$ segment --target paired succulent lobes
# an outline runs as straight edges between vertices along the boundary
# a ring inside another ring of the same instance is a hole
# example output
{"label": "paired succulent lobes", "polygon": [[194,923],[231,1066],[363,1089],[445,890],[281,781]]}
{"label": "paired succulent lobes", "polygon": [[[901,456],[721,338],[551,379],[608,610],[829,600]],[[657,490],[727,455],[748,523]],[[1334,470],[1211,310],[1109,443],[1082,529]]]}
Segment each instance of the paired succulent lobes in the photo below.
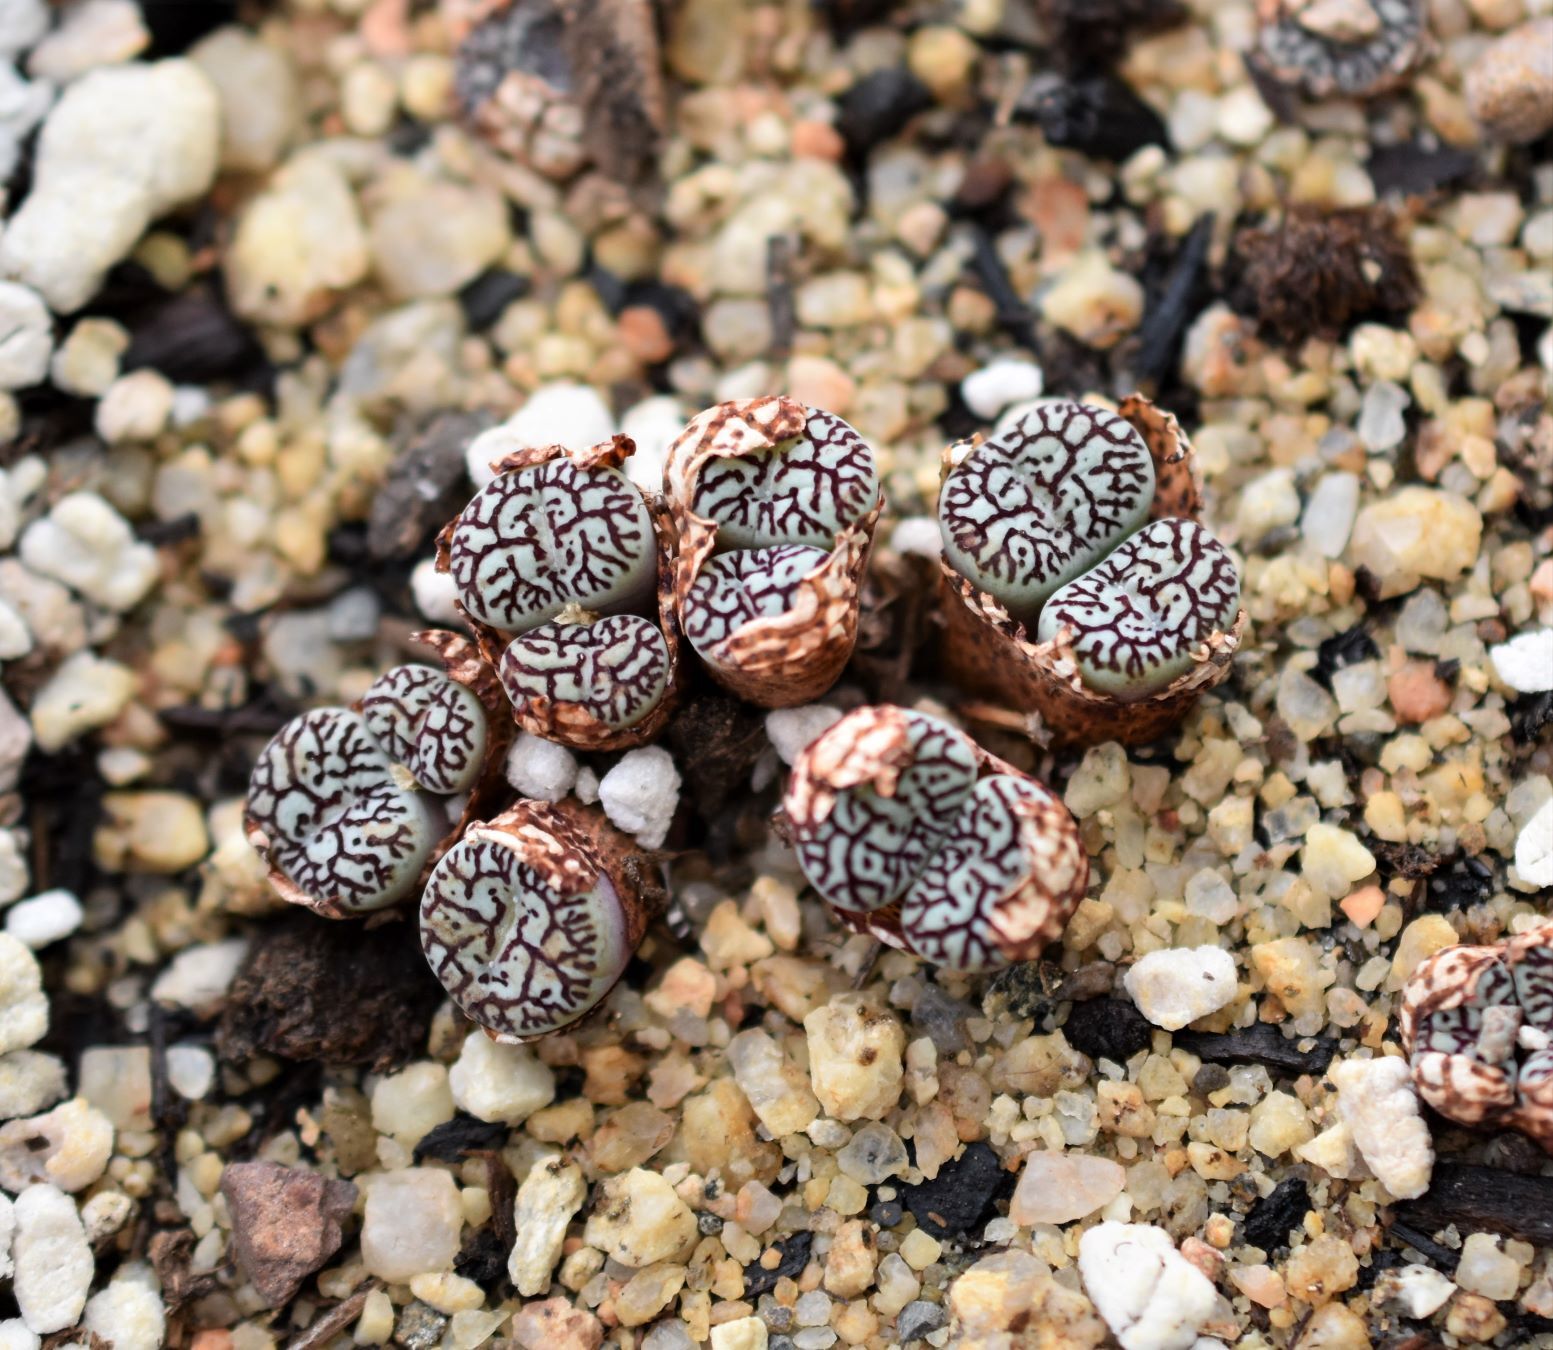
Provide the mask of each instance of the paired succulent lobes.
{"label": "paired succulent lobes", "polygon": [[882,501],[872,450],[843,420],[784,397],[772,397],[720,404],[694,417],[670,449],[665,476],[679,538],[674,589],[677,611],[685,636],[714,678],[740,696],[769,708],[811,701],[835,683],[850,656],[857,632],[860,584]]}
{"label": "paired succulent lobes", "polygon": [[653,897],[642,881],[645,871],[633,846],[595,812],[571,805],[521,801],[489,822],[474,824],[438,864],[427,881],[420,907],[420,940],[429,965],[454,1001],[496,1040],[515,1043],[534,1039],[568,1026],[594,1009],[619,980],[644,933],[653,909]]}
{"label": "paired succulent lobes", "polygon": [[952,447],[939,505],[949,673],[965,688],[1039,717],[1044,734],[1054,743],[1145,742],[1161,734],[1182,717],[1201,692],[1226,677],[1243,626],[1237,569],[1228,552],[1193,519],[1200,506],[1187,443],[1174,419],[1136,396],[1123,402],[1119,415],[1073,402],[1042,403],[1011,427],[968,450]]}
{"label": "paired succulent lobes", "polygon": [[402,665],[377,679],[356,708],[317,708],[291,721],[265,746],[252,772],[246,806],[246,834],[270,867],[273,881],[284,896],[330,917],[348,917],[373,911],[403,898],[414,887],[437,848],[455,828],[467,794],[476,786],[486,766],[490,735],[486,709],[473,690],[426,666]]}
{"label": "paired succulent lobes", "polygon": [[849,924],[952,970],[974,973],[1032,957],[1060,932],[1087,886],[1088,866],[1076,824],[1061,802],[1043,786],[992,757],[957,729],[929,715],[890,706],[857,708],[809,745],[795,763],[784,802],[800,866],[810,883]]}
{"label": "paired succulent lobes", "polygon": [[1546,920],[1496,946],[1453,946],[1436,953],[1421,963],[1405,986],[1400,1014],[1401,1037],[1420,1096],[1443,1115],[1466,1125],[1490,1123],[1521,1130],[1553,1155],[1553,920]]}

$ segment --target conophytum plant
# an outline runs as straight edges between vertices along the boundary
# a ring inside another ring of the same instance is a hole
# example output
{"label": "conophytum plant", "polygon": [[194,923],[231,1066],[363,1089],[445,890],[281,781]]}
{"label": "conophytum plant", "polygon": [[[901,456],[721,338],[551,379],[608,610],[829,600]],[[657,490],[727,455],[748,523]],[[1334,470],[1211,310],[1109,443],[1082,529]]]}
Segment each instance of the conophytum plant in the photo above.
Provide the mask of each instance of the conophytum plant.
{"label": "conophytum plant", "polygon": [[1192,472],[1190,446],[1174,419],[1137,396],[1124,401],[1118,413],[1061,400],[1043,403],[991,438],[950,448],[939,505],[947,671],[961,688],[1031,717],[1036,736],[1049,744],[1085,744],[1113,738],[1131,744],[1155,739],[1181,718],[1204,690],[1226,678],[1244,625],[1238,571],[1229,553],[1194,520],[1201,506]]}
{"label": "conophytum plant", "polygon": [[860,586],[882,501],[873,452],[843,420],[785,397],[772,397],[718,404],[695,417],[670,448],[664,477],[678,537],[674,584],[675,607],[686,638],[715,680],[741,697],[765,707],[787,707],[813,700],[835,683],[850,656],[857,634]]}
{"label": "conophytum plant", "polygon": [[378,678],[355,708],[316,708],[289,722],[262,750],[251,775],[245,811],[246,837],[269,866],[271,880],[282,897],[332,918],[355,917],[391,905],[413,891],[438,850],[458,831],[471,795],[484,777],[500,727],[476,692],[428,666],[400,665]]}
{"label": "conophytum plant", "polygon": [[956,972],[974,973],[1032,958],[1065,927],[1087,886],[1088,863],[1076,823],[1061,801],[1044,786],[992,756],[952,725],[928,714],[883,704],[853,710],[809,745],[794,764],[782,804],[800,867],[808,881],[848,926]]}
{"label": "conophytum plant", "polygon": [[1443,1115],[1462,1124],[1508,1126],[1526,1134],[1553,1155],[1553,921],[1545,920],[1495,946],[1458,945],[1433,954],[1418,966],[1404,988],[1399,1018],[1401,1039],[1420,1097]]}

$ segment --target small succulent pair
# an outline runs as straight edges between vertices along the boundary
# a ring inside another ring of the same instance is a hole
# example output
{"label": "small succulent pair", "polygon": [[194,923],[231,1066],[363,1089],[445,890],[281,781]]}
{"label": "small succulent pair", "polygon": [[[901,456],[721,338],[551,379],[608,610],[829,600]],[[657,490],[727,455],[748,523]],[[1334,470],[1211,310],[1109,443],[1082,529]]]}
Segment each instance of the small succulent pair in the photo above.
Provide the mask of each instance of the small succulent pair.
{"label": "small succulent pair", "polygon": [[1226,677],[1243,628],[1238,571],[1229,553],[1194,519],[1200,507],[1191,466],[1191,448],[1173,418],[1135,395],[1117,413],[1072,402],[1044,403],[990,438],[949,448],[939,506],[947,666],[957,685],[1039,718],[1043,736],[1053,744],[1150,741],[1178,722],[1201,693]]}
{"label": "small succulent pair", "polygon": [[860,580],[882,501],[871,448],[844,421],[786,398],[773,397],[715,406],[694,418],[669,451],[666,498],[645,496],[620,470],[634,446],[624,436],[580,452],[557,446],[519,449],[493,463],[494,476],[438,538],[438,565],[453,579],[458,604],[511,701],[515,722],[532,733],[583,750],[615,750],[645,743],[658,735],[671,713],[682,681],[680,646],[682,635],[714,678],[742,697],[770,708],[810,701],[838,679],[855,642]]}
{"label": "small succulent pair", "polygon": [[1405,985],[1399,1019],[1402,1045],[1410,1060],[1415,1085],[1424,1100],[1443,1115],[1465,1125],[1504,1125],[1531,1136],[1548,1154],[1553,1154],[1553,921],[1541,922],[1495,946],[1459,945],[1435,953],[1422,962]]}

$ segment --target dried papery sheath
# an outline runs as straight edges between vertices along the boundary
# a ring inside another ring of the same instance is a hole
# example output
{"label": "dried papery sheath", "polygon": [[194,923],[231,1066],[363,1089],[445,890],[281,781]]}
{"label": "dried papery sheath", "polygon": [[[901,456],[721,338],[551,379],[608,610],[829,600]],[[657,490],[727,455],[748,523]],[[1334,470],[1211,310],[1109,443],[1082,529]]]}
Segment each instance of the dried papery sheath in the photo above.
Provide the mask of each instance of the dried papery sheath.
{"label": "dried papery sheath", "polygon": [[[841,420],[782,396],[720,404],[694,417],[670,449],[664,472],[678,539],[674,592],[679,620],[713,676],[738,695],[767,707],[795,706],[818,697],[837,680],[856,642],[859,591],[882,501],[872,452],[856,432]],[[748,592],[742,600],[732,592],[741,586]]]}
{"label": "dried papery sheath", "polygon": [[679,678],[679,639],[673,615],[673,525],[666,507],[649,503],[618,467],[635,448],[628,437],[573,453],[556,446],[516,452],[495,463],[496,476],[438,537],[438,567],[454,577],[460,610],[471,623],[485,660],[497,670],[519,728],[577,749],[605,751],[644,745],[658,734],[672,711]]}
{"label": "dried papery sheath", "polygon": [[808,880],[848,926],[953,970],[971,974],[1033,957],[1059,934],[1087,887],[1088,864],[1076,824],[1062,803],[1043,786],[987,753],[957,729],[929,715],[890,706],[857,708],[816,739],[796,761],[783,802],[799,863]]}
{"label": "dried papery sheath", "polygon": [[283,898],[335,919],[361,915],[394,903],[412,890],[441,846],[456,832],[472,793],[481,785],[495,748],[488,708],[476,691],[440,672],[407,664],[390,670],[373,684],[356,708],[318,708],[290,721],[261,752],[250,779],[245,815],[247,837],[269,866],[272,883]]}
{"label": "dried papery sheath", "polygon": [[454,1001],[495,1040],[510,1043],[529,1041],[571,1025],[596,1008],[620,978],[662,899],[649,860],[597,812],[569,803],[519,802],[489,822],[474,824],[432,871],[419,910],[421,941],[428,963]]}
{"label": "dried papery sheath", "polygon": [[1545,921],[1497,946],[1455,946],[1436,953],[1420,964],[1405,986],[1399,1020],[1401,1037],[1420,1096],[1441,1114],[1466,1125],[1493,1124],[1521,1130],[1553,1155],[1553,920]]}
{"label": "dried papery sheath", "polygon": [[1038,629],[1039,640],[1067,645],[1087,686],[1127,700],[1142,698],[1191,669],[1193,651],[1213,634],[1231,627],[1239,608],[1240,586],[1237,567],[1223,546],[1196,522],[1168,518],[1147,525],[1091,570],[1060,588],[1042,609]]}
{"label": "dried papery sheath", "polygon": [[593,612],[618,613],[647,608],[655,595],[657,552],[653,522],[645,499],[618,467],[634,448],[626,437],[575,453],[553,446],[517,452],[495,465],[496,477],[481,489],[439,538],[439,568],[452,574],[460,608],[476,624],[511,636],[553,619],[571,604]]}
{"label": "dried papery sheath", "polygon": [[1316,98],[1333,96],[1368,97],[1396,88],[1420,61],[1427,47],[1422,0],[1259,0],[1258,46],[1251,59],[1255,67],[1278,83]]}
{"label": "dried papery sheath", "polygon": [[938,510],[945,559],[951,567],[997,601],[1012,616],[1028,622],[1057,588],[1090,568],[1147,521],[1155,487],[1153,463],[1142,437],[1125,420],[1103,409],[1066,401],[1039,405],[1014,426],[976,446],[945,478]]}
{"label": "dried papery sheath", "polygon": [[[1050,745],[1091,744],[1111,738],[1132,745],[1153,740],[1180,721],[1201,694],[1226,678],[1244,626],[1244,612],[1224,598],[1231,578],[1217,573],[1220,583],[1196,620],[1175,623],[1175,645],[1163,648],[1180,595],[1168,588],[1149,603],[1149,624],[1138,625],[1131,616],[1124,631],[1090,633],[1082,659],[1067,638],[1083,636],[1081,624],[1052,627],[1043,616],[1021,621],[972,577],[957,571],[947,551],[941,564],[946,632],[941,648],[946,672],[962,690],[1027,717],[1033,735]],[[1156,521],[1194,518],[1202,504],[1192,471],[1191,447],[1174,418],[1139,396],[1132,396],[1118,410],[1151,459],[1151,493],[1143,515]],[[1063,589],[1083,606],[1066,611],[1071,619],[1099,620],[1109,609],[1125,613],[1127,591],[1148,579],[1128,576],[1098,560]],[[1109,478],[1081,476],[1066,490],[1080,499],[1099,497]],[[1118,533],[1101,557],[1141,558],[1145,543],[1123,554],[1135,532]],[[1206,535],[1190,535],[1206,559],[1229,562],[1228,554]],[[1134,666],[1139,681],[1126,685],[1107,665],[1113,658]],[[1159,560],[1154,580],[1167,582],[1180,565]],[[950,468],[948,483],[981,451]],[[1131,442],[1120,442],[1128,464],[1136,452]],[[1172,550],[1186,535],[1169,526]],[[1043,500],[1049,512],[1060,499],[1051,494]],[[1163,529],[1146,541],[1165,540]]]}

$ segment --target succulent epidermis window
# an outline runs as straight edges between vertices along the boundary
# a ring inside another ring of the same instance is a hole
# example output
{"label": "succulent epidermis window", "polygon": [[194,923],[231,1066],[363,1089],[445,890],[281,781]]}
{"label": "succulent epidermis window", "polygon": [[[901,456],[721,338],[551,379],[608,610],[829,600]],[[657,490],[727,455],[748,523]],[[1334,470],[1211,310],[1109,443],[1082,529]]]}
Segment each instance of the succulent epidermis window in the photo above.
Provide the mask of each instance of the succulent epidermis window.
{"label": "succulent epidermis window", "polygon": [[261,752],[251,776],[247,804],[250,833],[259,832],[267,859],[321,910],[344,915],[368,912],[400,900],[414,885],[431,854],[455,821],[463,794],[473,787],[484,765],[487,731],[484,711],[473,692],[427,667],[407,665],[392,669],[371,685],[358,710],[339,708],[315,709],[289,722]]}
{"label": "succulent epidermis window", "polygon": [[1228,552],[1197,523],[1174,518],[1147,523],[1156,485],[1152,457],[1140,434],[1123,419],[1105,410],[1075,403],[1044,403],[970,452],[946,477],[938,506],[945,561],[1045,642],[1067,629],[1083,682],[1120,698],[1141,697],[1165,686],[1191,666],[1191,650],[1216,630],[1232,626],[1239,606],[1239,576]]}
{"label": "succulent epidermis window", "polygon": [[[884,708],[856,710],[821,737],[840,751],[878,736],[894,769],[884,780],[878,776],[823,794],[829,809],[814,812],[791,787],[787,802],[799,864],[809,882],[835,908],[864,915],[899,901],[901,938],[908,951],[953,969],[972,973],[1005,964],[997,921],[1001,904],[1036,883],[1059,904],[1077,900],[1088,875],[1081,844],[1066,809],[1040,784],[1013,774],[993,773],[978,778],[978,754],[969,739],[949,724],[923,713]],[[795,778],[809,771],[808,755],[794,769]]]}
{"label": "succulent epidermis window", "polygon": [[464,1011],[501,1038],[525,1039],[562,1028],[589,1012],[618,980],[632,954],[621,900],[608,877],[598,872],[566,886],[527,863],[512,839],[498,830],[475,828],[440,860],[428,881],[421,903],[421,939],[432,971]]}
{"label": "succulent epidermis window", "polygon": [[449,540],[449,567],[461,604],[477,621],[508,633],[523,633],[554,618],[571,605],[592,612],[619,613],[646,607],[656,588],[656,548],[651,519],[641,494],[619,470],[602,465],[582,468],[563,456],[544,463],[501,473],[477,493],[460,515]]}
{"label": "succulent epidermis window", "polygon": [[750,621],[780,616],[792,609],[802,582],[825,563],[841,532],[867,517],[878,498],[878,481],[872,450],[853,428],[830,413],[810,411],[801,436],[781,442],[769,452],[737,457],[711,457],[698,470],[691,502],[693,513],[716,524],[718,553],[703,564],[685,599],[682,618],[687,639],[703,655]]}
{"label": "succulent epidermis window", "polygon": [[498,676],[514,705],[538,700],[579,705],[606,727],[624,730],[637,724],[655,708],[668,689],[670,659],[666,641],[656,625],[636,615],[614,615],[583,625],[552,623],[542,625],[511,641],[498,663]]}

